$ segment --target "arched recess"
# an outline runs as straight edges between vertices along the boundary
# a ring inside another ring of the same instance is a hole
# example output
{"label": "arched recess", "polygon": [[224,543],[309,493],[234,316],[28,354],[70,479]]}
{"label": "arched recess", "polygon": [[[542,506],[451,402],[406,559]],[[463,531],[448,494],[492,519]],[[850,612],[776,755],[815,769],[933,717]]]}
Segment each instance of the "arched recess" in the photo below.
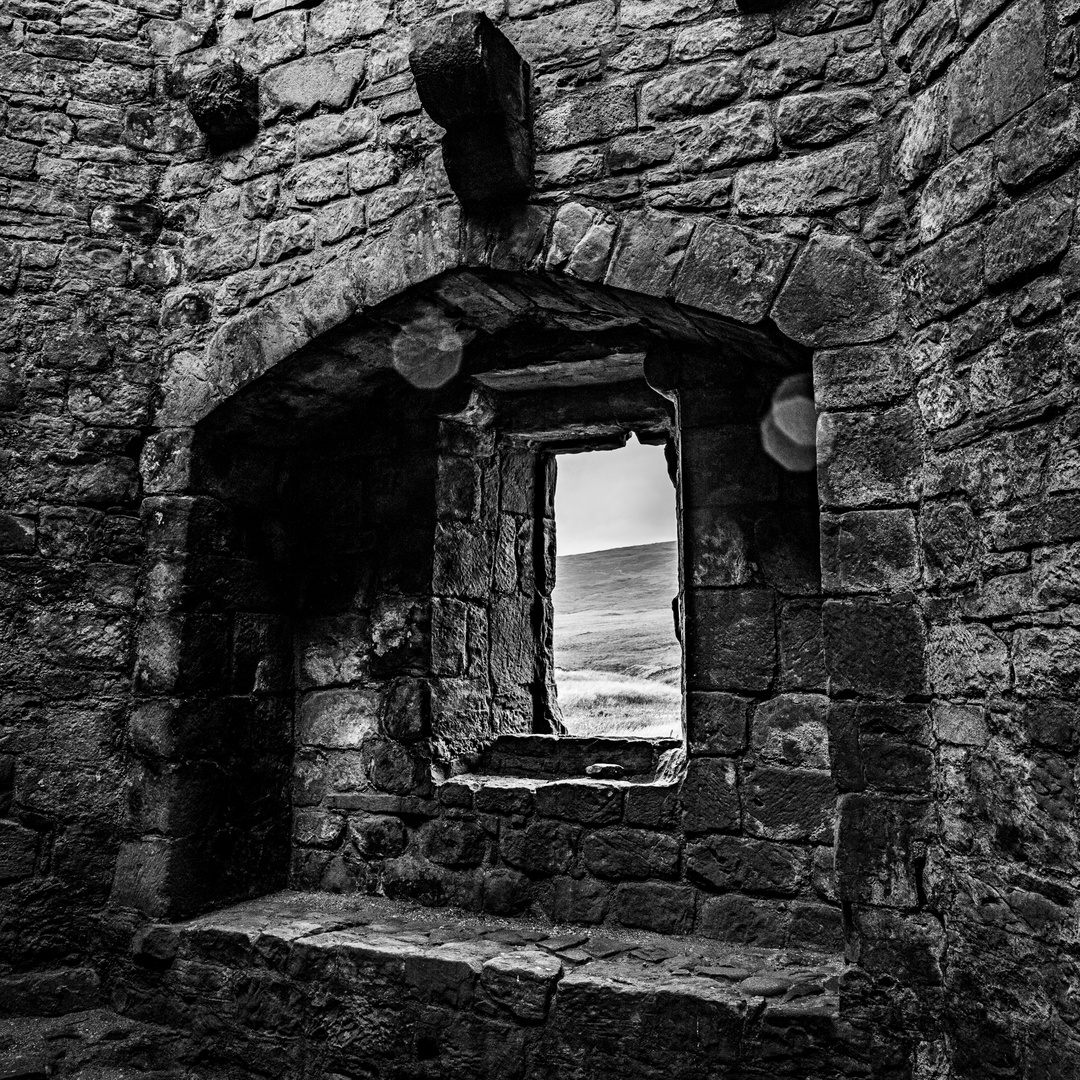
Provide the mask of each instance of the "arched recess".
{"label": "arched recess", "polygon": [[[459,767],[499,733],[550,727],[544,660],[545,494],[536,449],[562,437],[612,439],[632,429],[676,441],[679,463],[687,770],[681,803],[684,834],[711,830],[718,778],[735,775],[731,755],[746,751],[746,709],[784,690],[824,690],[825,671],[801,671],[800,640],[819,637],[816,495],[804,480],[786,478],[761,452],[756,421],[780,379],[810,366],[810,353],[765,318],[796,255],[794,243],[731,226],[725,240],[667,215],[640,213],[615,224],[591,208],[462,226],[451,212],[372,242],[344,275],[314,284],[218,331],[200,370],[173,369],[145,462],[148,557],[131,738],[137,764],[131,787],[131,839],[122,850],[113,897],[155,915],[174,917],[282,886],[293,863],[294,880],[310,883],[303,852],[333,849],[349,810],[386,815],[385,831],[367,838],[347,887],[381,889],[391,860],[419,844],[410,824],[429,814],[435,778]],[[462,346],[462,371],[439,387],[409,385],[411,337],[445,333]],[[704,291],[704,262],[711,257],[727,275],[727,292]],[[484,881],[457,898],[481,903]],[[833,811],[820,801],[822,842]]]}

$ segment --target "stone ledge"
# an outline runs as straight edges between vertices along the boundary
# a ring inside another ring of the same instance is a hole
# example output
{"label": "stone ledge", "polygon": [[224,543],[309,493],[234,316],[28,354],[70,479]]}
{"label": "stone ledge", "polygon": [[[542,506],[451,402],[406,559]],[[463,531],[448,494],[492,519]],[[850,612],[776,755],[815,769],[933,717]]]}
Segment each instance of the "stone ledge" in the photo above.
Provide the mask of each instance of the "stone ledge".
{"label": "stone ledge", "polygon": [[665,756],[681,747],[681,742],[673,739],[657,740],[608,737],[575,737],[544,735],[503,735],[498,737],[485,753],[478,768],[479,773],[501,776],[542,779],[584,778],[589,766],[602,763],[616,765],[623,770],[621,778],[631,780],[653,780],[662,766]]}
{"label": "stone ledge", "polygon": [[254,1072],[273,1061],[275,1077],[307,1076],[309,1067],[378,1076],[441,1077],[717,1077],[797,1076],[804,1080],[867,1074],[866,1052],[854,1027],[841,1021],[839,990],[847,971],[839,955],[727,945],[700,938],[671,938],[649,933],[594,933],[587,929],[418,908],[379,898],[286,892],[171,926],[160,924],[135,936],[134,962],[114,994],[130,1017],[206,1036],[206,1065],[242,1062]]}

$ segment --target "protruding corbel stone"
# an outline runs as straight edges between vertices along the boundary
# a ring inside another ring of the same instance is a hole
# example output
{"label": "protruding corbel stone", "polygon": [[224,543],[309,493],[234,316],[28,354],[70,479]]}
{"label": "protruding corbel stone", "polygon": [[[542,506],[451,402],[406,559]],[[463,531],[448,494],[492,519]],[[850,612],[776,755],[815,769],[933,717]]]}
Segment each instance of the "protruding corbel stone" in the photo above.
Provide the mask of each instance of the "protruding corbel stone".
{"label": "protruding corbel stone", "polygon": [[526,198],[533,184],[533,154],[530,68],[507,38],[481,12],[465,11],[431,18],[420,24],[414,33],[409,59],[419,96],[427,113],[447,131],[443,139],[443,157],[450,184],[464,205],[484,205]]}
{"label": "protruding corbel stone", "polygon": [[258,86],[256,77],[248,73],[234,60],[221,60],[209,66],[191,79],[186,96],[187,107],[196,124],[206,135],[212,150],[216,152],[233,148],[253,138],[257,131],[258,101]]}

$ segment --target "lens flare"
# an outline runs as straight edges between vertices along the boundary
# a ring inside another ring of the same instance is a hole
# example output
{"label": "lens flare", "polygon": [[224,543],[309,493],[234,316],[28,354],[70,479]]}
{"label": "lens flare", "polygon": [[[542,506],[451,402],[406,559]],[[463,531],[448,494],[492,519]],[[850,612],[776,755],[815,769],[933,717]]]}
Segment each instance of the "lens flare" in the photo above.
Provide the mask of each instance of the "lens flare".
{"label": "lens flare", "polygon": [[790,472],[807,472],[813,470],[816,464],[816,432],[817,414],[813,399],[812,383],[810,375],[796,375],[784,379],[773,395],[769,411],[761,423],[762,444],[767,454]]}
{"label": "lens flare", "polygon": [[438,389],[452,380],[461,369],[463,347],[462,338],[452,323],[439,311],[430,311],[403,326],[392,342],[392,365],[412,385],[420,389]]}

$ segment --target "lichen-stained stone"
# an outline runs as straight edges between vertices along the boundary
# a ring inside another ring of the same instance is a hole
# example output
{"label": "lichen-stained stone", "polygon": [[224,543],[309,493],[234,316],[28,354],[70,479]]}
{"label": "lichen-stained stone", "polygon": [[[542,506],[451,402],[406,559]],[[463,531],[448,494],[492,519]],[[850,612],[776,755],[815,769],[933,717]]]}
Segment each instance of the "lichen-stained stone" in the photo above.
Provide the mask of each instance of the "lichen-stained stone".
{"label": "lichen-stained stone", "polygon": [[325,0],[311,12],[308,29],[307,44],[310,52],[317,53],[373,35],[384,26],[391,6],[389,0]]}
{"label": "lichen-stained stone", "polygon": [[736,766],[730,759],[695,757],[689,760],[680,792],[680,801],[683,808],[682,822],[684,833],[698,833],[720,831],[735,832],[740,826],[740,810]]}
{"label": "lichen-stained stone", "polygon": [[296,737],[299,745],[322,746],[341,748],[359,748],[366,737],[375,733],[381,695],[375,690],[367,689],[345,690],[335,689],[309,693],[302,698],[298,712]]}
{"label": "lichen-stained stone", "polygon": [[781,330],[800,343],[819,346],[863,343],[886,337],[895,329],[897,322],[898,292],[893,276],[850,238],[816,232],[798,256],[772,308],[772,316]]}
{"label": "lichen-stained stone", "polygon": [[258,81],[233,60],[221,60],[211,65],[204,71],[190,79],[186,92],[187,106],[198,127],[207,135],[210,146],[217,151],[232,148],[251,139],[256,134],[258,109]]}
{"label": "lichen-stained stone", "polygon": [[325,115],[301,122],[297,127],[297,152],[300,159],[315,157],[346,147],[353,147],[371,140],[378,128],[378,118],[372,110],[360,105],[345,112]]}
{"label": "lichen-stained stone", "polygon": [[588,869],[598,877],[619,880],[636,880],[654,877],[672,877],[676,875],[679,858],[679,842],[674,836],[637,829],[615,828],[591,832],[586,835],[581,851]]}
{"label": "lichen-stained stone", "polygon": [[943,94],[940,85],[935,85],[915,98],[908,111],[901,128],[900,140],[895,156],[895,172],[904,183],[909,184],[931,171],[941,155],[947,133],[947,119],[943,105]]}
{"label": "lichen-stained stone", "polygon": [[633,129],[636,122],[636,107],[633,87],[626,85],[613,85],[599,90],[577,94],[558,104],[549,107],[538,115],[536,126],[537,146],[543,150],[557,150],[611,138]]}
{"label": "lichen-stained stone", "polygon": [[1046,86],[1045,56],[1046,41],[1044,8],[1035,0],[1023,0],[1010,8],[985,31],[950,68],[948,79],[948,109],[951,143],[958,149],[964,148],[999,126],[1040,97]]}
{"label": "lichen-stained stone", "polygon": [[531,83],[529,66],[486,16],[477,12],[463,12],[431,18],[415,28],[409,60],[420,98],[428,114],[447,131],[443,139],[443,161],[452,187],[465,205],[481,205],[522,199],[531,190],[533,178]]}
{"label": "lichen-stained stone", "polygon": [[738,226],[704,219],[698,223],[683,261],[675,293],[677,301],[747,323],[755,323],[764,318],[796,249],[794,242]]}
{"label": "lichen-stained stone", "polygon": [[546,953],[524,951],[496,956],[485,962],[481,971],[479,986],[480,992],[519,1019],[528,1022],[544,1021],[558,979],[562,972],[561,960]]}
{"label": "lichen-stained stone", "polygon": [[986,236],[987,253],[985,263],[986,280],[991,285],[999,285],[1010,278],[1052,261],[1063,252],[1068,245],[1075,211],[1075,182],[1071,179],[1055,185],[1033,198],[1017,203],[1004,212],[989,226]]}
{"label": "lichen-stained stone", "polygon": [[837,792],[836,784],[828,770],[758,766],[742,775],[740,787],[746,831],[752,835],[780,841],[809,840],[820,842],[831,837]]}

